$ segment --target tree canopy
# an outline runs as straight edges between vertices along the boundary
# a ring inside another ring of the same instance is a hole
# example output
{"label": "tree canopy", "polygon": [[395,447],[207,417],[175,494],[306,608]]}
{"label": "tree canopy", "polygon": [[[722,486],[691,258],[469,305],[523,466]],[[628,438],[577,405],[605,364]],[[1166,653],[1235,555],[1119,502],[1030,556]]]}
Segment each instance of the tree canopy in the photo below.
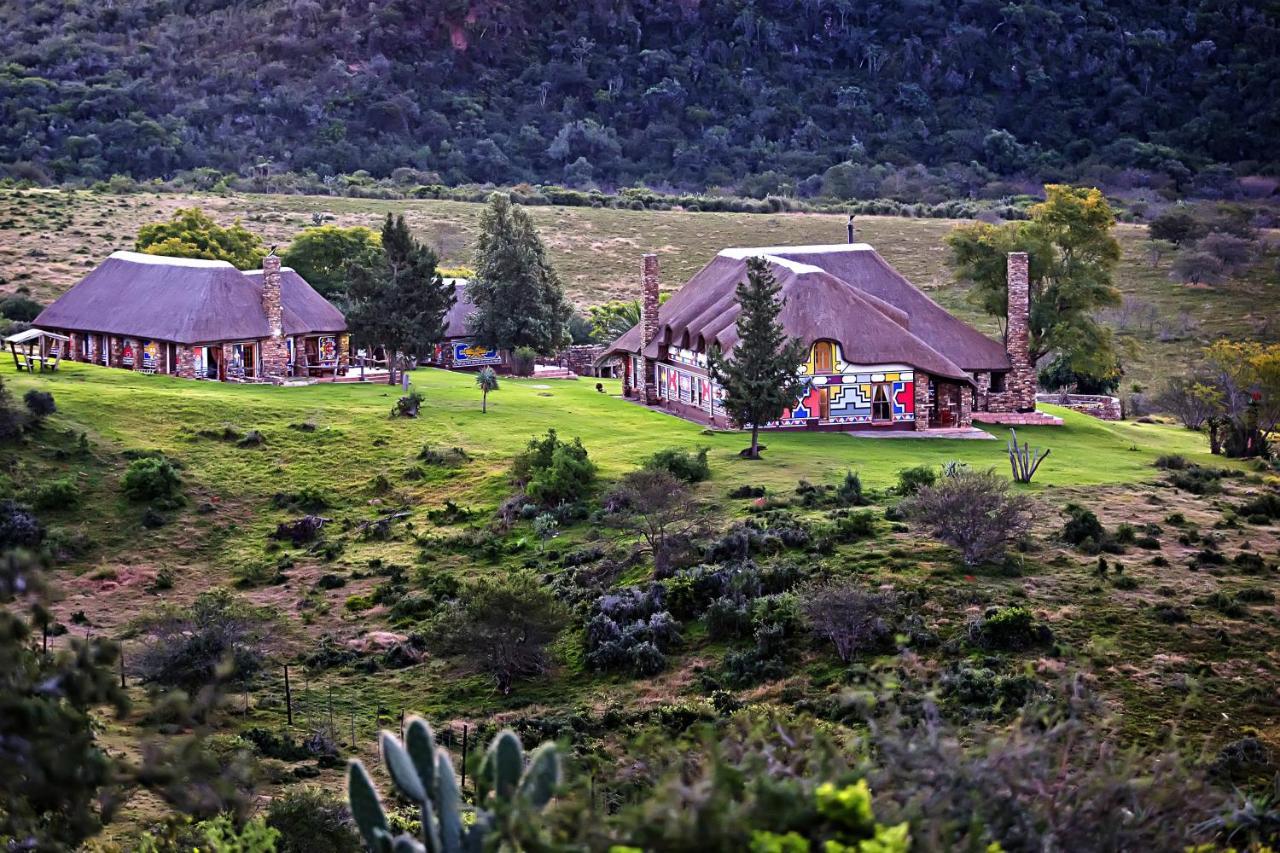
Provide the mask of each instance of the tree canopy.
{"label": "tree canopy", "polygon": [[469,321],[471,330],[480,345],[506,350],[528,347],[541,354],[551,354],[569,342],[568,322],[573,309],[566,299],[559,279],[547,258],[545,248],[528,213],[502,193],[493,193],[481,217],[474,262],[475,276],[468,281],[467,294],[476,308]]}
{"label": "tree canopy", "polygon": [[379,248],[370,247],[360,256],[352,260],[348,267],[350,309],[348,313],[349,326],[359,342],[386,349],[390,371],[389,383],[394,383],[398,369],[407,387],[407,372],[414,357],[426,354],[442,339],[445,331],[444,318],[456,299],[454,288],[444,282],[437,270],[437,255],[413,238],[403,217],[388,213],[382,229]]}
{"label": "tree canopy", "polygon": [[240,270],[259,269],[266,254],[261,238],[245,229],[238,219],[229,227],[221,226],[199,208],[179,208],[169,221],[146,224],[140,227],[135,244],[136,251],[165,256],[227,261]]}
{"label": "tree canopy", "polygon": [[807,352],[803,342],[788,338],[778,318],[784,304],[780,297],[781,288],[764,258],[755,257],[747,260],[748,277],[737,285],[736,297],[741,310],[735,322],[739,339],[730,356],[726,358],[717,347],[711,350],[709,360],[710,374],[724,389],[724,408],[735,422],[743,426],[750,425],[752,430],[750,458],[759,458],[758,432],[760,425],[776,419],[795,401],[804,388],[798,372]]}
{"label": "tree canopy", "polygon": [[1111,333],[1094,316],[1099,309],[1119,304],[1121,296],[1111,280],[1121,252],[1112,230],[1116,218],[1103,193],[1096,189],[1047,184],[1045,202],[1032,206],[1028,221],[998,225],[975,223],[958,227],[947,237],[955,273],[971,284],[970,299],[1004,324],[1007,319],[1007,254],[1018,250],[1028,253],[1030,297],[1029,349],[1033,363],[1053,352],[1064,359],[1061,369],[1105,381],[1120,375],[1119,360]]}
{"label": "tree canopy", "polygon": [[322,225],[302,230],[281,256],[282,263],[294,269],[324,297],[341,301],[346,295],[346,274],[349,261],[381,246],[379,234],[368,227],[356,226],[347,228],[329,225]]}

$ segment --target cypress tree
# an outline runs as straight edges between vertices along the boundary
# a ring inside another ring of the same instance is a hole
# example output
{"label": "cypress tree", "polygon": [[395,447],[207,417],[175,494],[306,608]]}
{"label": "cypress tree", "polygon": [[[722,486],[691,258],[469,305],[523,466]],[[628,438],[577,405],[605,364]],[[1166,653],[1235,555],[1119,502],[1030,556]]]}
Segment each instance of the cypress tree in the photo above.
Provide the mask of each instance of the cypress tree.
{"label": "cypress tree", "polygon": [[725,389],[724,405],[731,418],[741,426],[751,425],[752,435],[749,458],[759,459],[758,429],[760,425],[777,419],[804,389],[804,383],[798,372],[806,354],[803,342],[788,337],[778,319],[784,303],[779,297],[781,288],[764,258],[755,257],[747,260],[748,278],[736,286],[736,297],[741,309],[735,323],[739,339],[730,357],[725,357],[716,347],[708,354],[711,377]]}
{"label": "cypress tree", "polygon": [[403,215],[395,217],[388,213],[381,235],[381,248],[372,248],[351,263],[348,270],[351,307],[348,316],[352,332],[365,343],[382,346],[388,352],[389,384],[394,384],[398,368],[406,392],[408,387],[408,371],[415,357],[427,353],[445,335],[444,317],[455,302],[454,288],[444,282],[437,270],[437,256],[431,249],[417,242],[410,233]]}
{"label": "cypress tree", "polygon": [[480,230],[474,262],[475,275],[468,284],[468,296],[475,305],[475,311],[470,319],[470,328],[478,344],[502,350],[529,347],[543,354],[551,354],[569,342],[568,323],[572,310],[564,295],[560,281],[547,259],[545,248],[527,211],[511,202],[505,193],[493,193],[480,220]]}

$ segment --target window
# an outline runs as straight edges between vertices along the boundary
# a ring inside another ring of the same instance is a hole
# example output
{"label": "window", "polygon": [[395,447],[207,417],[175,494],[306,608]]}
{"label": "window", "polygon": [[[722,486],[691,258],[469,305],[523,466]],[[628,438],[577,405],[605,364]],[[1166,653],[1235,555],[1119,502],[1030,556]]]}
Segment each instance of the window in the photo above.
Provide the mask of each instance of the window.
{"label": "window", "polygon": [[872,422],[887,421],[892,421],[892,408],[889,397],[888,384],[878,384],[874,386],[872,405]]}
{"label": "window", "polygon": [[990,391],[998,393],[1006,391],[1006,382],[1007,374],[1004,372],[994,372],[991,374]]}
{"label": "window", "polygon": [[818,341],[812,346],[813,374],[828,374],[834,372],[834,359],[833,344],[829,341]]}

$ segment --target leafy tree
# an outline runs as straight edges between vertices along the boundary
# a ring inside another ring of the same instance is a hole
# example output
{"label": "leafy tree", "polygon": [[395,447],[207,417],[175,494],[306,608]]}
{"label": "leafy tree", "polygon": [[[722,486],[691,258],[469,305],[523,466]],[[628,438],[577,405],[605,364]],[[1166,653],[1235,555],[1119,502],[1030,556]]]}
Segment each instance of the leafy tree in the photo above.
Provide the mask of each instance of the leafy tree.
{"label": "leafy tree", "polygon": [[408,392],[408,374],[417,356],[429,352],[445,334],[444,318],[456,299],[454,288],[438,274],[436,253],[412,238],[403,215],[388,214],[382,229],[379,248],[371,247],[348,264],[350,310],[347,318],[354,336],[367,344],[381,346],[388,354],[389,384],[394,384],[398,370],[404,391]]}
{"label": "leafy tree", "polygon": [[545,248],[528,213],[503,193],[493,193],[481,217],[474,262],[475,276],[468,281],[467,295],[477,307],[469,322],[479,345],[506,350],[526,346],[544,354],[554,353],[569,341],[567,325],[572,309],[565,297],[558,277],[548,261]]}
{"label": "leafy tree", "polygon": [[1180,207],[1175,207],[1153,218],[1148,225],[1148,232],[1151,240],[1164,240],[1179,246],[1195,240],[1204,235],[1206,228],[1190,211]]}
{"label": "leafy tree", "polygon": [[535,677],[546,672],[550,665],[547,647],[567,622],[567,614],[563,604],[531,572],[521,571],[497,578],[479,580],[465,591],[458,624],[440,641],[445,649],[474,656],[484,672],[493,678],[499,691],[508,694],[516,681]]}
{"label": "leafy tree", "polygon": [[803,389],[803,381],[799,377],[799,368],[805,357],[805,347],[802,341],[789,339],[778,319],[784,303],[779,297],[781,288],[764,258],[752,258],[747,261],[748,275],[736,288],[736,298],[741,310],[735,322],[739,340],[728,358],[715,348],[708,354],[711,377],[725,389],[725,410],[740,426],[750,425],[752,435],[748,458],[759,459],[758,432],[760,425],[776,419],[794,402]]}
{"label": "leafy tree", "polygon": [[480,369],[477,374],[475,382],[482,394],[482,413],[487,413],[487,398],[488,394],[499,389],[499,380],[496,371],[491,367],[486,366]]}
{"label": "leafy tree", "polygon": [[1206,358],[1221,397],[1226,416],[1230,422],[1236,441],[1229,437],[1227,451],[1231,455],[1254,455],[1265,452],[1266,444],[1280,424],[1280,344],[1255,342],[1237,342],[1223,339],[1215,342],[1206,349]]}
{"label": "leafy tree", "polygon": [[239,269],[258,269],[266,255],[261,238],[245,229],[238,219],[229,227],[221,226],[199,208],[179,208],[169,221],[146,224],[140,227],[135,243],[135,250],[156,255],[226,261]]}
{"label": "leafy tree", "polygon": [[35,320],[42,310],[44,306],[27,295],[20,293],[12,295],[0,300],[0,315],[8,320],[29,323]]}
{"label": "leafy tree", "polygon": [[641,322],[642,308],[639,300],[612,300],[601,305],[593,306],[589,309],[593,332],[598,341],[611,342]]}
{"label": "leafy tree", "polygon": [[654,468],[643,468],[627,474],[611,492],[604,502],[612,523],[641,537],[653,557],[655,577],[665,577],[669,575],[672,546],[694,530],[701,515],[687,484],[666,470]]}
{"label": "leafy tree", "polygon": [[49,616],[44,607],[44,589],[39,564],[27,553],[5,549],[0,554],[0,679],[0,749],[5,769],[0,778],[0,839],[8,839],[15,849],[46,850],[78,849],[83,841],[95,834],[110,811],[99,811],[100,796],[108,795],[117,777],[115,761],[96,743],[93,710],[108,705],[123,716],[129,703],[114,674],[119,651],[115,644],[100,638],[89,641],[73,637],[63,650],[44,654],[31,634],[35,625],[47,623]]}
{"label": "leafy tree", "polygon": [[1172,266],[1171,277],[1185,284],[1214,286],[1222,284],[1226,279],[1226,271],[1221,260],[1210,252],[1197,250],[1181,253],[1175,260]]}
{"label": "leafy tree", "polygon": [[1030,220],[998,226],[980,222],[956,228],[947,238],[956,274],[971,284],[970,299],[992,316],[1007,324],[1007,254],[1019,250],[1029,254],[1030,304],[1029,347],[1032,364],[1053,351],[1061,355],[1074,373],[1105,379],[1119,372],[1118,358],[1111,332],[1096,321],[1094,314],[1099,309],[1120,304],[1120,295],[1111,278],[1120,256],[1120,246],[1111,232],[1116,218],[1101,190],[1052,184],[1045,187],[1047,200],[1030,208]]}
{"label": "leafy tree", "polygon": [[303,229],[281,256],[282,263],[294,269],[322,295],[328,298],[345,297],[348,265],[352,259],[362,257],[380,247],[380,235],[367,227],[357,226],[347,228],[329,225]]}
{"label": "leafy tree", "polygon": [[1120,382],[1121,374],[1119,370],[1105,370],[1101,376],[1090,373],[1080,373],[1071,368],[1071,359],[1060,355],[1038,373],[1038,380],[1041,386],[1048,390],[1072,389],[1081,394],[1109,395],[1114,393]]}
{"label": "leafy tree", "polygon": [[1170,378],[1155,399],[1156,405],[1173,414],[1189,429],[1198,430],[1205,425],[1207,421],[1222,410],[1224,403],[1224,392],[1213,385],[1213,379],[1209,377],[1195,377],[1175,376]]}

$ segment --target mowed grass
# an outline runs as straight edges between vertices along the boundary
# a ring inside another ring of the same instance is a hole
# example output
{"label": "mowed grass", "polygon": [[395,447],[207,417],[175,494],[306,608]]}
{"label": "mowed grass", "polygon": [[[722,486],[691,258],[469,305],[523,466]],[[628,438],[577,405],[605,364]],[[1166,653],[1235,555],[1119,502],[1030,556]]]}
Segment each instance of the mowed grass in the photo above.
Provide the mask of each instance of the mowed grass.
{"label": "mowed grass", "polygon": [[[30,387],[52,391],[59,408],[50,425],[82,432],[116,450],[159,450],[183,462],[190,480],[227,507],[244,506],[236,521],[252,526],[272,494],[315,487],[330,495],[335,505],[376,507],[397,502],[432,508],[450,499],[490,511],[510,492],[507,474],[512,457],[534,436],[554,428],[564,438],[580,437],[604,479],[617,478],[663,447],[709,448],[716,492],[747,483],[789,492],[801,478],[817,483],[836,483],[848,469],[857,471],[869,487],[888,487],[903,467],[959,460],[975,467],[1007,471],[1006,428],[988,427],[997,440],[883,439],[836,433],[767,432],[761,440],[768,447],[761,462],[739,459],[747,435],[728,431],[709,432],[700,426],[620,399],[617,381],[604,380],[605,394],[595,390],[595,380],[544,381],[503,378],[500,390],[490,395],[487,415],[480,412],[480,397],[472,375],[421,368],[413,373],[413,386],[427,396],[421,417],[412,420],[389,417],[400,389],[378,384],[325,384],[294,388],[196,382],[65,362],[57,374],[20,375],[7,363],[0,372],[17,398]],[[1105,422],[1046,406],[1066,419],[1065,427],[1024,428],[1018,438],[1051,451],[1030,489],[1123,483],[1152,479],[1155,456],[1172,452],[1207,461],[1204,437],[1169,425]],[[404,479],[425,444],[438,449],[462,447],[473,459],[458,469],[432,470],[419,482]],[[266,442],[250,449],[200,434],[224,429],[261,431]],[[392,495],[375,481],[380,474],[392,485]]]}
{"label": "mowed grass", "polygon": [[[199,206],[224,223],[238,218],[268,244],[286,245],[318,215],[330,224],[378,227],[387,213],[403,213],[417,236],[435,247],[446,265],[470,264],[483,204],[427,200],[378,200],[312,196],[179,194],[98,195],[80,190],[0,191],[0,295],[24,285],[45,302],[64,292],[113,250],[131,248],[139,225],[168,218],[179,207]],[[638,293],[640,256],[647,251],[659,254],[663,288],[674,291],[724,247],[844,242],[845,216],[824,214],[753,214],[615,210],[603,208],[531,207],[530,211],[572,300],[581,309],[615,298],[635,298]],[[1220,336],[1273,340],[1280,334],[1280,289],[1276,274],[1275,232],[1263,233],[1267,248],[1252,269],[1217,287],[1188,287],[1169,278],[1173,253],[1165,253],[1153,263],[1145,226],[1123,224],[1115,228],[1123,253],[1115,280],[1126,304],[1106,318],[1120,332],[1127,372],[1124,385],[1158,386],[1170,372],[1183,370],[1197,358],[1203,344]],[[999,334],[994,320],[977,312],[949,270],[945,237],[960,221],[858,216],[858,239],[870,243],[916,285],[949,309],[988,334]]]}

